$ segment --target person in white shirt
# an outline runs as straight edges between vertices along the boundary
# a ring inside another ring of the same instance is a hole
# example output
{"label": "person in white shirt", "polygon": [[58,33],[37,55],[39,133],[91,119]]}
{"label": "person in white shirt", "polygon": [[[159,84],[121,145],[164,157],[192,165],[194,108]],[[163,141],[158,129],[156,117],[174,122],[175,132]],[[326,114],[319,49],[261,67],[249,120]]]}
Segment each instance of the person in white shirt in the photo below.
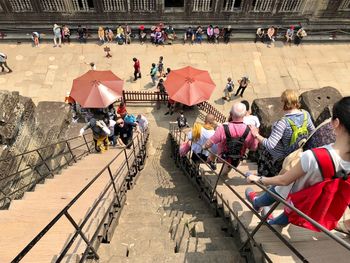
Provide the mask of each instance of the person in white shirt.
{"label": "person in white shirt", "polygon": [[7,64],[7,55],[3,53],[0,53],[0,67],[2,68],[2,72],[4,72],[5,71],[4,66],[8,69],[8,73],[11,73],[12,71]]}
{"label": "person in white shirt", "polygon": [[[215,126],[215,118],[212,114],[208,114],[205,118],[205,122],[203,125],[199,123],[195,123],[193,127],[189,133],[187,135],[188,140],[192,141],[191,148],[192,152],[192,156],[191,158],[193,162],[197,164],[203,161],[207,161],[207,159],[209,155],[209,151],[205,150],[202,149],[203,146],[209,138],[213,136],[215,132],[214,128]],[[216,145],[212,146],[212,147],[215,152]]]}
{"label": "person in white shirt", "polygon": [[138,114],[136,120],[136,121],[138,124],[138,126],[141,132],[145,132],[147,130],[148,126],[148,124],[149,124],[147,119],[144,115],[140,114]]}
{"label": "person in white shirt", "polygon": [[257,128],[261,127],[260,126],[260,122],[257,116],[253,115],[251,115],[250,106],[249,102],[245,100],[244,100],[240,102],[243,103],[246,107],[247,112],[245,117],[243,118],[243,122],[247,125],[255,126]]}

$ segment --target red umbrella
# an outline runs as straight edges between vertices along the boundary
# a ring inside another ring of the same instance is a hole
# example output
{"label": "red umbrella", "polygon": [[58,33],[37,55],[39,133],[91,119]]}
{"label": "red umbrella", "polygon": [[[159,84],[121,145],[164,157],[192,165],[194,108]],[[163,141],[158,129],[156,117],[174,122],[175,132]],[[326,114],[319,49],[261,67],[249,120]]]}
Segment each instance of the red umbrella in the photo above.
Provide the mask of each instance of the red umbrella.
{"label": "red umbrella", "polygon": [[176,70],[172,70],[167,77],[166,82],[165,80],[164,85],[171,99],[178,102],[185,104],[189,106],[194,105],[209,99],[216,86],[212,80],[208,72],[204,70],[200,70],[189,66],[181,69]]}
{"label": "red umbrella", "polygon": [[120,98],[122,95],[124,81],[110,71],[103,71],[89,70],[88,72],[77,78],[73,80],[73,85],[70,94],[71,97],[76,101],[84,108],[105,108]]}

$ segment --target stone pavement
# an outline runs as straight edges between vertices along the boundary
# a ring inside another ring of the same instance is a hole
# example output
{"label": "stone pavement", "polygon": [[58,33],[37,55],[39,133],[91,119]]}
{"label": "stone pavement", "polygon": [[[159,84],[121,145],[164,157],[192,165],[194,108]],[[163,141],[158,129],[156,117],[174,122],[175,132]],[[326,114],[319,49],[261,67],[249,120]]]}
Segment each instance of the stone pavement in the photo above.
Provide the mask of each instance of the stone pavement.
{"label": "stone pavement", "polygon": [[[125,81],[125,90],[154,90],[150,83],[149,71],[152,62],[157,63],[159,56],[164,56],[164,66],[174,69],[189,65],[203,69],[208,70],[217,86],[210,100],[219,110],[227,112],[232,103],[225,102],[221,98],[227,77],[232,77],[235,81],[243,75],[248,75],[251,81],[251,86],[246,90],[245,98],[251,101],[256,98],[279,96],[284,89],[289,88],[297,89],[301,92],[329,85],[339,89],[343,95],[350,95],[350,44],[305,44],[298,47],[294,46],[284,46],[280,43],[276,43],[274,47],[268,48],[262,43],[251,43],[241,42],[226,45],[222,44],[216,45],[211,44],[193,45],[176,44],[171,46],[158,47],[148,44],[144,45],[136,44],[119,46],[115,44],[110,45],[112,58],[108,59],[104,57],[103,47],[96,44],[83,44],[73,43],[56,49],[50,44],[44,43],[38,48],[33,48],[30,43],[16,44],[0,44],[0,51],[8,54],[8,64],[15,71],[10,74],[0,73],[0,89],[6,89],[12,91],[18,90],[22,95],[32,97],[36,104],[40,100],[63,101],[66,92],[70,90],[73,79],[86,72],[90,68],[88,63],[95,62],[98,70],[110,69]],[[140,59],[143,78],[136,82],[132,82],[133,66],[132,60],[134,56]]]}

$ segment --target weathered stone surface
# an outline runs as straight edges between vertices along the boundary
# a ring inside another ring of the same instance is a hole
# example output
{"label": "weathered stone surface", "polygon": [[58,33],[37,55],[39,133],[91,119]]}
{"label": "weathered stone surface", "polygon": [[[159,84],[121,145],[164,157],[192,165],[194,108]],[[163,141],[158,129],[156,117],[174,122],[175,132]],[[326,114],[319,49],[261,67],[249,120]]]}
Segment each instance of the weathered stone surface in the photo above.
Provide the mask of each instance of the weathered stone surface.
{"label": "weathered stone surface", "polygon": [[252,114],[257,116],[259,119],[261,123],[260,130],[260,134],[265,137],[269,137],[273,123],[280,119],[280,118],[284,116],[283,107],[280,97],[274,97],[272,98],[255,99],[252,104]]}
{"label": "weathered stone surface", "polygon": [[302,93],[300,97],[301,107],[306,110],[310,113],[312,119],[315,125],[315,127],[331,116],[331,111],[333,104],[342,98],[341,93],[336,89],[332,87],[327,86],[322,88],[309,91]]}
{"label": "weathered stone surface", "polygon": [[[22,156],[16,157],[16,155],[48,145],[67,138],[67,132],[72,118],[70,108],[62,102],[40,102],[37,107],[30,98],[21,96],[16,92],[0,91],[0,137],[1,141],[0,146],[0,199],[7,194],[19,189],[22,189],[10,198],[18,198],[31,187],[28,184],[49,173],[47,166],[52,169],[56,168],[62,160],[63,155],[58,155],[66,149],[66,144],[45,148],[39,151],[43,159],[49,159],[44,166],[44,164],[37,166],[42,161],[37,151]],[[50,159],[54,156],[59,156],[53,160]],[[13,173],[24,170],[17,174]]]}

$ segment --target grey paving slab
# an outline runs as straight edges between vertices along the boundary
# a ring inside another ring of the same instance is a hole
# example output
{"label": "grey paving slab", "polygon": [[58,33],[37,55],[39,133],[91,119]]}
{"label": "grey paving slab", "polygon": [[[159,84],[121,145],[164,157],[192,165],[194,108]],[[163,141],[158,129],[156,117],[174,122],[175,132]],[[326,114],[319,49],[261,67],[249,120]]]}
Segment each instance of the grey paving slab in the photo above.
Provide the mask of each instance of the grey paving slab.
{"label": "grey paving slab", "polygon": [[[296,46],[274,45],[270,48],[260,42],[256,44],[241,42],[226,45],[222,44],[216,45],[212,44],[190,45],[177,44],[170,46],[155,46],[148,44],[142,45],[136,44],[119,46],[115,44],[108,44],[111,50],[112,58],[105,58],[103,49],[106,45],[101,46],[94,44],[72,44],[57,48],[48,43],[41,44],[39,48],[32,47],[29,43],[17,44],[0,44],[0,51],[8,55],[8,65],[13,68],[14,72],[10,74],[0,73],[0,89],[17,90],[23,95],[32,97],[36,103],[42,100],[62,101],[66,93],[71,87],[73,79],[89,70],[89,63],[94,62],[99,70],[110,69],[125,81],[125,90],[156,90],[150,84],[151,80],[148,74],[152,63],[157,63],[159,56],[164,56],[164,66],[174,69],[189,65],[203,69],[208,70],[217,86],[210,100],[219,110],[228,111],[232,102],[222,102],[221,98],[227,77],[232,77],[238,86],[237,79],[244,75],[248,75],[251,80],[251,86],[246,90],[245,98],[251,101],[256,98],[271,96],[278,96],[285,88],[292,88],[301,92],[329,85],[336,87],[345,95],[350,95],[350,59],[349,44],[311,44]],[[132,81],[132,57],[138,57],[141,62],[142,79],[136,82]]]}

